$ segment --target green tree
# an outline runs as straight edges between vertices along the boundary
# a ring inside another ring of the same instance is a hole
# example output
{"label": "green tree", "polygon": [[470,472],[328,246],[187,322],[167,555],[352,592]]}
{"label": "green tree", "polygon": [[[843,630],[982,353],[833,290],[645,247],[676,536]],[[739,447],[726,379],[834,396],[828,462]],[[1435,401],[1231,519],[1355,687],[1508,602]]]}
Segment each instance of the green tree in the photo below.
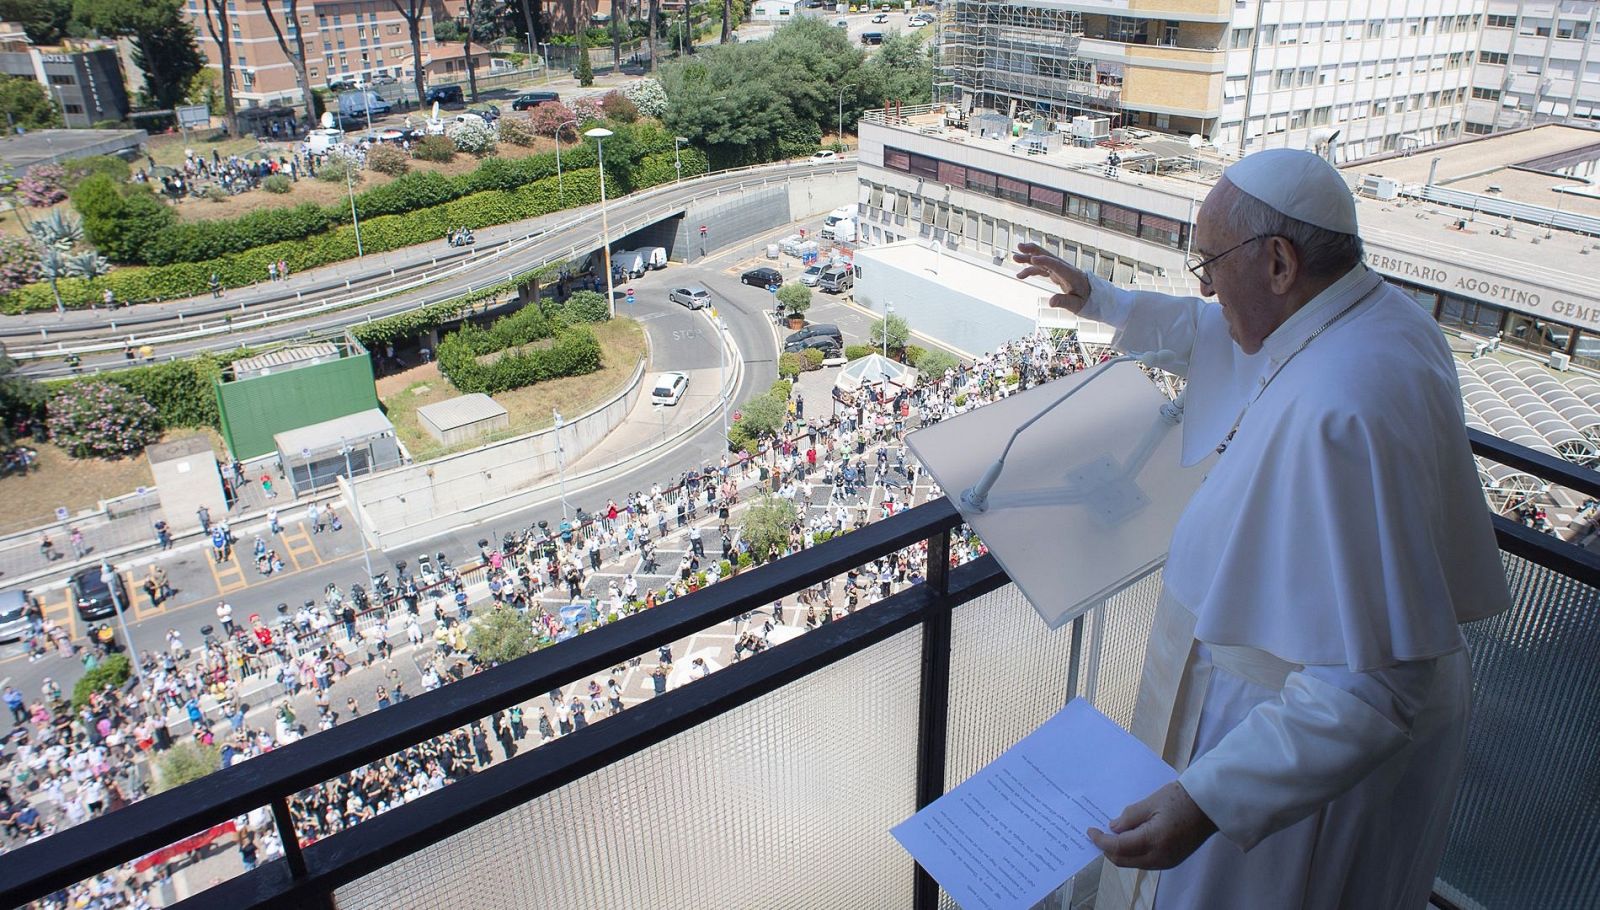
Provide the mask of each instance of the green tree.
{"label": "green tree", "polygon": [[144,98],[154,107],[169,108],[181,102],[193,76],[203,66],[192,26],[185,21],[180,0],[76,0],[74,10],[75,18],[101,35],[130,37],[134,45],[134,62],[145,74]]}
{"label": "green tree", "polygon": [[473,624],[467,636],[467,648],[480,663],[491,664],[505,663],[533,652],[537,648],[538,638],[534,633],[532,625],[526,618],[515,610],[502,604],[498,604]]}
{"label": "green tree", "polygon": [[763,494],[754,501],[745,512],[741,528],[742,538],[750,544],[751,550],[757,560],[763,560],[772,552],[782,553],[787,545],[789,532],[797,520],[797,511],[792,501],[770,494]]}
{"label": "green tree", "polygon": [[77,243],[83,239],[84,233],[81,220],[65,213],[60,209],[54,209],[47,216],[27,225],[27,231],[40,250],[39,274],[50,282],[58,312],[64,312],[65,308],[59,292],[58,283],[60,279],[74,276],[76,269],[68,254]]}
{"label": "green tree", "polygon": [[155,779],[154,788],[156,792],[163,792],[200,779],[220,769],[220,747],[190,740],[176,743],[169,749],[159,755],[154,763]]}
{"label": "green tree", "polygon": [[44,400],[44,391],[34,380],[16,370],[17,364],[0,348],[0,450],[8,450],[16,443],[11,434],[11,428],[23,418],[36,414],[39,406]]}
{"label": "green tree", "polygon": [[0,0],[0,21],[18,23],[22,26],[29,40],[40,45],[58,44],[75,31],[81,31],[73,22],[73,0]]}
{"label": "green tree", "polygon": [[[896,314],[891,314],[887,316],[888,349],[892,351],[903,351],[910,340],[910,327],[904,318]],[[884,344],[885,320],[877,320],[870,329],[869,339],[874,348],[882,348]]]}
{"label": "green tree", "polygon": [[739,423],[750,438],[758,438],[774,434],[782,424],[787,414],[787,398],[780,398],[770,391],[751,399],[742,406]]}
{"label": "green tree", "polygon": [[928,103],[931,99],[933,73],[931,56],[920,35],[892,30],[886,33],[883,43],[863,67],[864,87],[872,103],[877,104],[893,100],[908,105]]}
{"label": "green tree", "polygon": [[135,263],[143,261],[141,249],[147,238],[152,238],[172,227],[176,220],[174,213],[143,183],[117,184],[102,173],[85,179],[71,193],[72,204],[83,218],[83,228],[89,240],[105,255],[114,262]]}
{"label": "green tree", "polygon": [[6,75],[0,75],[0,115],[9,115],[14,125],[30,129],[40,129],[61,126],[58,108],[40,84],[31,78]]}
{"label": "green tree", "polygon": [[592,86],[594,79],[592,65],[588,50],[586,35],[579,33],[577,46],[578,52],[578,61],[576,69],[576,75],[580,86],[585,87]]}
{"label": "green tree", "polygon": [[809,310],[812,302],[812,292],[810,288],[800,283],[790,283],[780,287],[776,295],[779,302],[791,316],[801,316]]}
{"label": "green tree", "polygon": [[954,355],[942,350],[932,349],[927,349],[917,359],[914,365],[925,378],[932,379],[942,378],[947,369],[955,369],[959,364],[959,360]]}

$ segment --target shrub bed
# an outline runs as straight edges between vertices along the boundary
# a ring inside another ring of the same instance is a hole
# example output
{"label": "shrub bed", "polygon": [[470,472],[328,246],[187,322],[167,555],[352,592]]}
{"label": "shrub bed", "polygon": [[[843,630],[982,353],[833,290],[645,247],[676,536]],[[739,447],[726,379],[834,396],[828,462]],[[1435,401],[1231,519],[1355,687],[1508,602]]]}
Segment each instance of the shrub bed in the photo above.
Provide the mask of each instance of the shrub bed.
{"label": "shrub bed", "polygon": [[160,438],[160,423],[156,409],[147,401],[115,383],[91,379],[58,393],[49,400],[47,421],[52,441],[77,458],[118,458],[137,453]]}
{"label": "shrub bed", "polygon": [[[441,372],[462,392],[492,394],[563,376],[581,375],[599,370],[601,363],[601,352],[598,340],[591,330],[582,326],[569,326],[548,318],[536,307],[528,306],[516,313],[496,320],[488,327],[467,325],[445,337],[439,344],[437,358]],[[536,347],[525,347],[544,340],[551,343]]]}

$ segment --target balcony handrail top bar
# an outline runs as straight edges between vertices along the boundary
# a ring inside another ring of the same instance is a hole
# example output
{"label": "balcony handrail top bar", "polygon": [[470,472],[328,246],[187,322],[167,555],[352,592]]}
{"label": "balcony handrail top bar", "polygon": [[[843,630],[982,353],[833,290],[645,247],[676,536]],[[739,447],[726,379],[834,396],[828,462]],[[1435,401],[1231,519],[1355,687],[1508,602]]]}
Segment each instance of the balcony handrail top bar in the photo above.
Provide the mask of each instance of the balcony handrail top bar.
{"label": "balcony handrail top bar", "polygon": [[28,844],[0,856],[0,907],[21,905],[285,797],[570,682],[745,613],[770,606],[773,600],[954,528],[962,519],[949,500],[939,500],[863,527],[753,571],[740,574],[697,592],[567,640],[562,648],[544,651],[466,678],[318,733],[315,739],[277,749]]}
{"label": "balcony handrail top bar", "polygon": [[184,910],[252,910],[313,905],[314,899],[421,849],[692,728],[922,623],[930,611],[952,608],[1002,587],[1010,580],[991,555],[952,570],[949,596],[941,598],[929,585],[917,585],[762,654],[763,660],[737,662],[695,683],[633,707],[612,718],[492,766],[465,779],[305,848],[307,875],[296,881],[285,863],[266,863],[249,873],[229,879],[177,905]]}
{"label": "balcony handrail top bar", "polygon": [[1477,429],[1467,428],[1468,439],[1474,453],[1497,463],[1520,470],[1556,485],[1566,487],[1585,495],[1600,498],[1600,472],[1501,438]]}

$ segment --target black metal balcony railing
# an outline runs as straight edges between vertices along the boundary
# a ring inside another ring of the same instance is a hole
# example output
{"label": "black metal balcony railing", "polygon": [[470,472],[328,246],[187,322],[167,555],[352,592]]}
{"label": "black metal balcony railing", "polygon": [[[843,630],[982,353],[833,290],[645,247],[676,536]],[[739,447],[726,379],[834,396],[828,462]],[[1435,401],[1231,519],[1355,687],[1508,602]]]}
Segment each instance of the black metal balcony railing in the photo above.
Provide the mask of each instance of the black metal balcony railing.
{"label": "black metal balcony railing", "polygon": [[[991,556],[949,569],[950,535],[961,519],[947,501],[920,507],[523,659],[395,705],[0,856],[0,907],[34,900],[263,805],[273,808],[287,855],[197,894],[182,907],[260,907],[913,906],[923,910],[951,904],[888,835],[886,829],[981,767],[1079,693],[1124,724],[1131,714],[1140,638],[1148,633],[1158,582],[1144,579],[1060,631],[1046,632]],[[1440,906],[1565,907],[1600,905],[1600,818],[1594,786],[1600,749],[1600,669],[1594,659],[1600,639],[1600,557],[1498,517],[1496,527],[1515,600],[1513,611],[1469,627],[1478,702],[1464,783],[1436,896]],[[693,634],[918,541],[928,541],[928,580],[854,614],[306,847],[297,847],[287,801],[296,792]],[[1600,475],[1476,433],[1474,451],[1588,495],[1600,496]]]}

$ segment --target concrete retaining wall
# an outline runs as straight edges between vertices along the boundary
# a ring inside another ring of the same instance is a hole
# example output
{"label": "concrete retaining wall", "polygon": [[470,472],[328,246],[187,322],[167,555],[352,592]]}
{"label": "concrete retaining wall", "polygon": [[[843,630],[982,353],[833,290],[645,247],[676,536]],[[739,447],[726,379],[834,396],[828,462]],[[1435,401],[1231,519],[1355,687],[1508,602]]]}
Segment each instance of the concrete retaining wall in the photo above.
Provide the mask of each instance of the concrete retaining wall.
{"label": "concrete retaining wall", "polygon": [[[712,251],[779,229],[795,220],[824,213],[855,200],[859,193],[854,173],[818,173],[807,175],[791,175],[785,183],[702,200],[689,205],[683,219],[667,223],[676,227],[671,243],[659,242],[655,245],[667,246],[674,261],[696,262]],[[702,240],[698,232],[701,225],[708,226],[707,236]]]}
{"label": "concrete retaining wall", "polygon": [[[379,547],[389,548],[436,534],[459,524],[476,509],[538,485],[557,472],[556,428],[547,429],[446,457],[357,478],[354,493],[359,502],[362,523],[369,540]],[[568,420],[559,431],[563,458],[569,464],[597,445],[626,418],[643,392],[645,363],[641,361],[623,391],[588,413]]]}

